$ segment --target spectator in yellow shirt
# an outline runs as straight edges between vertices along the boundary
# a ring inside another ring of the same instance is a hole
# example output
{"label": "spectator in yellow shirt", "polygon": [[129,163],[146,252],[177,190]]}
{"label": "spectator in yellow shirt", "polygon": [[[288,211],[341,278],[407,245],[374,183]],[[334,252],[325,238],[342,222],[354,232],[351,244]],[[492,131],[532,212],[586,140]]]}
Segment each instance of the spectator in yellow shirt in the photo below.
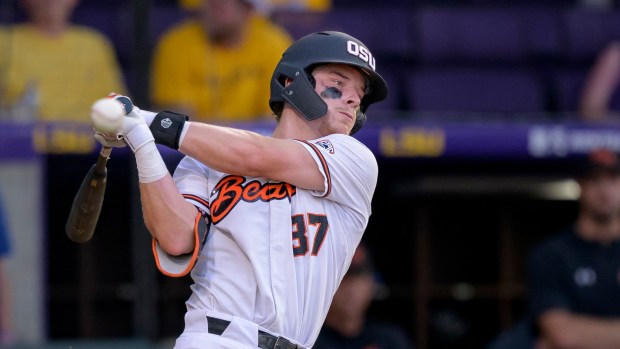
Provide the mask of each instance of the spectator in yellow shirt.
{"label": "spectator in yellow shirt", "polygon": [[284,9],[305,11],[316,12],[324,12],[329,10],[332,6],[331,0],[268,0],[270,4],[270,8],[273,10]]}
{"label": "spectator in yellow shirt", "polygon": [[[268,12],[273,9],[279,9],[283,8],[290,9],[295,9],[309,11],[320,11],[320,12],[329,10],[332,6],[332,0],[264,0],[265,4],[264,9]],[[201,0],[179,0],[181,7],[190,10],[196,9],[199,5]]]}
{"label": "spectator in yellow shirt", "polygon": [[151,80],[151,101],[155,109],[169,109],[188,114],[197,120],[224,121],[249,121],[272,115],[268,103],[271,74],[285,49],[292,43],[292,38],[284,29],[277,26],[257,11],[259,0],[203,0],[196,12],[196,16],[185,21],[174,27],[164,34],[157,44],[153,60]]}
{"label": "spectator in yellow shirt", "polygon": [[[0,31],[0,100],[6,117],[16,119],[55,121],[69,121],[90,123],[89,115],[91,102],[112,91],[126,93],[123,77],[116,58],[114,48],[106,37],[94,29],[71,24],[70,18],[80,0],[19,0],[27,15],[27,21],[7,27]],[[24,104],[29,104],[27,114],[23,113]]]}

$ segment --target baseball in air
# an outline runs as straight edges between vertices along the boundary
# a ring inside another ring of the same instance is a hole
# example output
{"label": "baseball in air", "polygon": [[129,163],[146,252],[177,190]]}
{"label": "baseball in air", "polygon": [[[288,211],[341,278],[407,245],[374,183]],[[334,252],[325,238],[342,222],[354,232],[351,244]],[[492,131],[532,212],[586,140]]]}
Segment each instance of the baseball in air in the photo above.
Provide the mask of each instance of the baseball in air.
{"label": "baseball in air", "polygon": [[104,133],[114,133],[122,126],[125,113],[123,105],[117,101],[111,98],[102,98],[94,103],[91,108],[91,119],[95,130]]}

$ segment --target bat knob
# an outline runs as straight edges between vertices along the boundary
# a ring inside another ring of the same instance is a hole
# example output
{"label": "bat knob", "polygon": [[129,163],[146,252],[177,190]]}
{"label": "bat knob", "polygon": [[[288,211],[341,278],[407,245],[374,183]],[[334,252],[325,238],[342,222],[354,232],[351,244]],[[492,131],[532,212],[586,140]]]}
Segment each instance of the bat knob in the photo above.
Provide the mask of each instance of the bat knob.
{"label": "bat knob", "polygon": [[134,106],[130,98],[126,96],[112,93],[109,96],[117,101],[122,104],[125,111],[126,116],[127,115],[131,113],[134,107]]}

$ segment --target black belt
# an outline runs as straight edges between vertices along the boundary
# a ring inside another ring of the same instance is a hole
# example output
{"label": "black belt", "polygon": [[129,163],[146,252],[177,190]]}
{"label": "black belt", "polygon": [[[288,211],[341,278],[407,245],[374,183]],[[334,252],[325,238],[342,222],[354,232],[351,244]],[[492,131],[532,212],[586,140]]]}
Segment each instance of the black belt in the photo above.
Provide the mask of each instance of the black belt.
{"label": "black belt", "polygon": [[[264,349],[304,349],[304,347],[295,344],[283,337],[275,336],[261,330],[258,330],[258,347]],[[208,325],[208,331],[210,334],[221,335],[226,329],[230,323],[230,321],[225,320],[208,316],[207,315]]]}

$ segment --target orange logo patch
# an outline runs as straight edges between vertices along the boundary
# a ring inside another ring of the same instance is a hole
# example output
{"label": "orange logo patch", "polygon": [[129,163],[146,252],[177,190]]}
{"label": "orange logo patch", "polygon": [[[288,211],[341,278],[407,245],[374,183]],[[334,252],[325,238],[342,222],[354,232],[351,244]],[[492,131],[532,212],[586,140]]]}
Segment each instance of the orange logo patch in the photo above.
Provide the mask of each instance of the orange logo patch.
{"label": "orange logo patch", "polygon": [[296,192],[296,187],[290,184],[281,182],[275,183],[262,183],[256,180],[245,183],[246,179],[242,176],[229,175],[220,180],[214,189],[215,198],[211,202],[210,208],[212,221],[216,224],[226,217],[229,212],[235,207],[240,200],[247,202],[261,201],[266,202],[273,200],[290,199]]}

